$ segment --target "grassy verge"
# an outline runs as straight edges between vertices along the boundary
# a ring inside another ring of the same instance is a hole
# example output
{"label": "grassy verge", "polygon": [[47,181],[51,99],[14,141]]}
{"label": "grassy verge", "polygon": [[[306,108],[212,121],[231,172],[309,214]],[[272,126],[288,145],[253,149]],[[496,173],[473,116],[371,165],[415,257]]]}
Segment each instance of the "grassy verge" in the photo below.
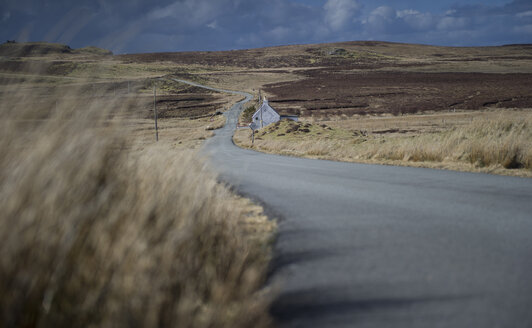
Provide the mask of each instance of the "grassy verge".
{"label": "grassy verge", "polygon": [[[420,133],[379,133],[383,131],[349,130],[345,128],[331,127],[324,124],[298,123],[285,121],[272,125],[257,133],[253,146],[247,130],[238,131],[234,139],[238,145],[267,152],[295,156],[344,161],[415,166],[491,173],[532,177],[532,113],[520,111],[516,117],[504,114],[487,118],[478,117],[465,124],[452,126],[435,131]],[[389,127],[388,132],[397,130]],[[344,126],[350,124],[343,122]]]}
{"label": "grassy verge", "polygon": [[153,121],[145,118],[142,95],[116,96],[112,93],[89,97],[82,96],[84,84],[70,88],[67,96],[59,89],[44,98],[33,93],[31,87],[4,94],[0,104],[0,221],[0,324],[5,327],[60,327],[83,326],[122,327],[141,326],[192,327],[268,327],[271,323],[268,311],[270,295],[262,289],[270,256],[270,240],[276,225],[261,214],[261,208],[230,193],[189,149],[195,147],[213,133],[207,130],[224,124],[223,117],[197,119],[170,119],[161,121],[161,143],[153,143]]}

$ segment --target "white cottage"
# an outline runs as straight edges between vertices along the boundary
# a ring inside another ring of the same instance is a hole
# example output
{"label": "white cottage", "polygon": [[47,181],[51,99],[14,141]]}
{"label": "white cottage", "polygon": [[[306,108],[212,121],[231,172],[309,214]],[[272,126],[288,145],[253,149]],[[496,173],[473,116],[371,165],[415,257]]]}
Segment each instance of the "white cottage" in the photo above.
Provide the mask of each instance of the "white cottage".
{"label": "white cottage", "polygon": [[255,112],[252,118],[252,122],[249,126],[254,130],[256,130],[278,121],[282,118],[271,106],[270,107],[266,98],[264,98],[263,102],[259,109]]}

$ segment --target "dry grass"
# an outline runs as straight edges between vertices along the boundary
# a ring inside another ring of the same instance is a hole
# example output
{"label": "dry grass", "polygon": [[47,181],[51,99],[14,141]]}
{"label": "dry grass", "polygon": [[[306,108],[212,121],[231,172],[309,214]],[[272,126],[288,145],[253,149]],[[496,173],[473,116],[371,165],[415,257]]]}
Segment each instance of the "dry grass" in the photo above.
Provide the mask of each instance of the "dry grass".
{"label": "dry grass", "polygon": [[275,83],[301,80],[302,76],[296,74],[306,68],[292,68],[288,69],[284,69],[257,69],[253,70],[245,69],[224,69],[214,73],[211,68],[211,70],[194,74],[195,76],[209,82],[208,85],[224,89],[244,91],[255,94],[258,94],[258,90],[270,83]]}
{"label": "dry grass", "polygon": [[[159,137],[159,143],[164,145],[170,149],[179,150],[196,150],[201,147],[205,140],[213,136],[214,130],[221,128],[225,125],[225,116],[219,115],[212,118],[203,118],[191,120],[189,119],[169,118],[158,121]],[[142,149],[153,144],[155,139],[154,122],[152,119],[145,119],[138,118],[134,119],[129,119],[125,122],[130,126],[130,138],[136,140],[135,148]]]}
{"label": "dry grass", "polygon": [[452,125],[447,121],[446,130],[439,126],[429,133],[425,129],[418,133],[374,133],[381,130],[351,131],[326,125],[285,122],[271,126],[256,135],[255,144],[251,145],[249,131],[241,130],[235,136],[235,142],[241,146],[268,152],[294,156],[345,161],[442,168],[467,171],[476,171],[510,175],[532,176],[532,114],[528,111],[516,111],[513,116],[506,113],[484,117],[480,116],[464,124]]}
{"label": "dry grass", "polygon": [[[268,294],[261,290],[269,258],[269,239],[274,227],[255,207],[231,194],[190,152],[178,151],[169,142],[148,143],[135,127],[142,120],[127,111],[139,100],[134,97],[77,99],[75,91],[68,96],[54,94],[59,102],[51,108],[39,108],[40,99],[23,103],[19,100],[31,98],[31,94],[25,90],[4,95],[0,104],[0,265],[0,324],[5,327],[54,327],[87,326],[118,327],[269,327]],[[205,126],[215,122],[195,122],[204,134]],[[146,127],[146,137],[154,132]],[[172,129],[170,123],[162,129]]]}
{"label": "dry grass", "polygon": [[501,116],[495,119],[478,119],[463,127],[453,128],[449,131],[438,134],[420,136],[409,140],[404,138],[395,143],[384,144],[365,155],[369,158],[400,160],[420,162],[466,161],[477,167],[502,167],[506,169],[521,169],[532,170],[532,115],[525,120],[515,119],[509,117]]}

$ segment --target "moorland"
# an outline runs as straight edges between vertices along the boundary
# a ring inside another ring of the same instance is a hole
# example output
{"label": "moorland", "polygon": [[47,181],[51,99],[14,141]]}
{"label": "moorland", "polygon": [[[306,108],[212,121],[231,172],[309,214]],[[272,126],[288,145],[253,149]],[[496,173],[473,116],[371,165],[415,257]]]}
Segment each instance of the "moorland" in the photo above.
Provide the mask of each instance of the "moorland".
{"label": "moorland", "polygon": [[[532,176],[532,45],[462,48],[390,43],[370,41],[312,45],[300,45],[217,52],[154,53],[113,55],[110,51],[93,47],[73,49],[65,45],[44,43],[8,43],[0,45],[1,175],[1,249],[0,320],[11,325],[56,326],[76,322],[86,325],[127,326],[132,319],[145,325],[218,326],[270,326],[268,310],[270,295],[262,289],[270,256],[270,244],[275,225],[262,214],[262,208],[233,194],[197,156],[196,151],[226,120],[221,114],[240,98],[175,82],[174,77],[211,86],[249,92],[256,96],[247,113],[257,108],[260,94],[281,114],[298,115],[299,122],[282,121],[257,131],[254,144],[247,129],[237,130],[234,143],[260,151],[331,160],[417,166],[523,176]],[[155,142],[154,107],[158,114],[159,142]]]}

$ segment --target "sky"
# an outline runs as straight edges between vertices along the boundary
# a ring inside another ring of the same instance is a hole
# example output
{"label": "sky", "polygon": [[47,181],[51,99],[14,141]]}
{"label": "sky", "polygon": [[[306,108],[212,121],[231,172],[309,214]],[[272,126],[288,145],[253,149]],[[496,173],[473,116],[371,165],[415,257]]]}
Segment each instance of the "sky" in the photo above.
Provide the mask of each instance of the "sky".
{"label": "sky", "polygon": [[452,46],[470,46],[532,43],[532,0],[436,0],[243,0],[0,0],[0,40],[60,42],[76,48],[92,45],[108,49],[116,53],[142,53],[149,52],[241,49],[280,45],[337,42],[341,41],[372,40]]}

